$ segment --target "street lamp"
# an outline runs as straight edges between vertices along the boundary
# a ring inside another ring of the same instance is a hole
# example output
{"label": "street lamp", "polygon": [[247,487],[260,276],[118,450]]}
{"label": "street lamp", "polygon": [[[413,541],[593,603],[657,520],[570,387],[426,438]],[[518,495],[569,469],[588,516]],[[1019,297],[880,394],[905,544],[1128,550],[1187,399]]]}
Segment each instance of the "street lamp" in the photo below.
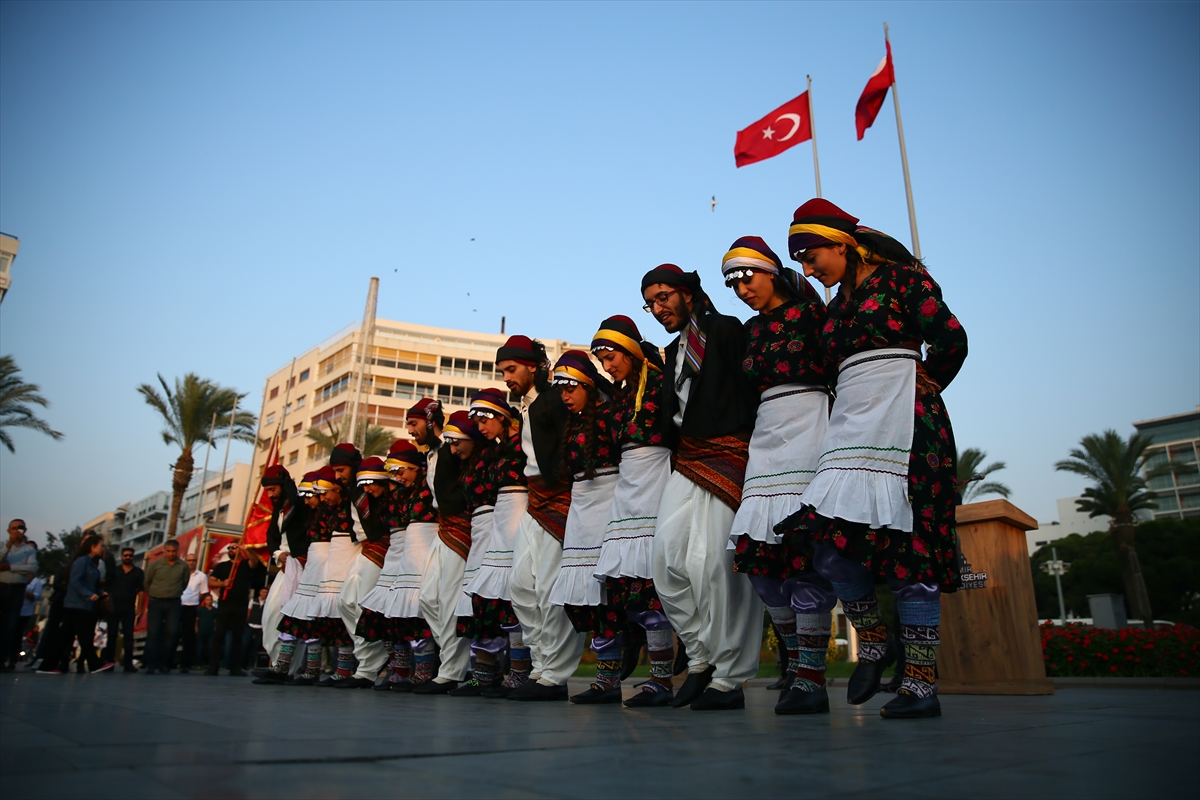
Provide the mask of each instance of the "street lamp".
{"label": "street lamp", "polygon": [[1056,547],[1052,547],[1052,560],[1043,563],[1039,566],[1043,571],[1054,576],[1056,583],[1058,599],[1060,610],[1060,618],[1064,625],[1066,619],[1065,606],[1061,582],[1061,576],[1069,569],[1070,563],[1059,560],[1057,554]]}

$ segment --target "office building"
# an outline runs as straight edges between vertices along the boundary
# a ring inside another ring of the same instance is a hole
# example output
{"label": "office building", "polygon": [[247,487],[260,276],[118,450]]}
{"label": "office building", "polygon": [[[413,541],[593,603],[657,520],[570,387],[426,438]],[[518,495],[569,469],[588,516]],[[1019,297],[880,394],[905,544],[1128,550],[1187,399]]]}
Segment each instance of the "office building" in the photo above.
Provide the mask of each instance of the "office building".
{"label": "office building", "polygon": [[1194,411],[1134,423],[1134,427],[1152,442],[1146,453],[1145,469],[1147,473],[1171,463],[1176,468],[1174,473],[1148,478],[1148,486],[1156,496],[1157,508],[1152,511],[1153,518],[1200,518],[1200,473],[1197,469],[1198,455],[1200,448],[1200,406]]}

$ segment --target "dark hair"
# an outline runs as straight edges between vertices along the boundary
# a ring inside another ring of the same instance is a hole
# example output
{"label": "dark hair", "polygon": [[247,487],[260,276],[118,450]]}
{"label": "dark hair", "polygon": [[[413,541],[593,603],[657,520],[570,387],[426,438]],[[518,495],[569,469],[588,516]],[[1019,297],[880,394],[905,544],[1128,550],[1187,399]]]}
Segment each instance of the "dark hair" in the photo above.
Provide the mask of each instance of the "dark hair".
{"label": "dark hair", "polygon": [[545,346],[539,339],[532,339],[532,348],[537,360],[534,378],[534,385],[539,394],[548,391],[552,388],[550,373],[551,367],[547,351]]}
{"label": "dark hair", "polygon": [[133,548],[128,546],[123,548],[122,548],[120,552],[122,556],[127,552],[131,553],[135,552]]}
{"label": "dark hair", "polygon": [[90,556],[91,549],[97,544],[102,543],[102,539],[98,534],[90,533],[83,537],[77,550],[75,558]]}
{"label": "dark hair", "polygon": [[[580,422],[579,431],[584,437],[583,447],[585,463],[584,480],[592,480],[595,476],[595,470],[592,464],[594,460],[597,446],[596,413],[599,402],[599,393],[596,387],[585,383],[581,383],[587,394],[587,400],[583,410],[580,414]],[[568,482],[571,478],[570,469],[565,453],[558,463],[557,470],[561,481]],[[573,426],[568,425],[565,435],[570,436],[573,432]]]}
{"label": "dark hair", "polygon": [[170,539],[163,543],[164,549],[172,547],[179,549],[179,542],[175,539]]}

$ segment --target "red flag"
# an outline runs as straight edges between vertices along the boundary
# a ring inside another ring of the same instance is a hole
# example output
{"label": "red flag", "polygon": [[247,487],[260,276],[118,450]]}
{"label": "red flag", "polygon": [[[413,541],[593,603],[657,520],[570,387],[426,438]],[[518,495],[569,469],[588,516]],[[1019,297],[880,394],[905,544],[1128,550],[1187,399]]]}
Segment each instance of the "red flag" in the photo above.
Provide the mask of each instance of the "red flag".
{"label": "red flag", "polygon": [[748,127],[738,132],[735,145],[735,163],[739,167],[775,156],[797,144],[811,139],[811,124],[808,91],[781,106]]}
{"label": "red flag", "polygon": [[[272,503],[266,492],[262,488],[257,502],[248,509],[244,523],[242,541],[248,548],[257,549],[265,549],[267,545],[267,534],[272,513]],[[265,464],[264,469],[279,463],[278,436],[273,439]]]}
{"label": "red flag", "polygon": [[857,135],[858,141],[863,138],[865,130],[872,125],[886,97],[889,88],[894,82],[894,76],[890,43],[885,41],[887,51],[885,57],[879,64],[869,79],[865,88],[858,101],[855,112]]}

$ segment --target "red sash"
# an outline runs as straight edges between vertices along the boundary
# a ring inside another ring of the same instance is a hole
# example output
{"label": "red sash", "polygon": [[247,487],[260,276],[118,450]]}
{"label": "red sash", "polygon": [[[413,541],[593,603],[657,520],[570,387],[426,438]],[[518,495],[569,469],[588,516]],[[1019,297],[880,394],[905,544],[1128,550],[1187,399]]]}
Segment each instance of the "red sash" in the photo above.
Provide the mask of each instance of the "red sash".
{"label": "red sash", "polygon": [[675,460],[675,470],[702,488],[710,492],[736,512],[740,505],[748,455],[748,443],[734,436],[724,436],[713,439],[700,439],[684,436],[681,440]]}
{"label": "red sash", "polygon": [[471,518],[467,513],[457,515],[447,516],[439,514],[438,533],[439,539],[448,547],[466,561],[471,545]]}
{"label": "red sash", "polygon": [[565,527],[570,507],[570,487],[567,485],[552,489],[541,477],[530,477],[529,482],[529,501],[527,509],[531,517],[561,545],[565,536]]}

